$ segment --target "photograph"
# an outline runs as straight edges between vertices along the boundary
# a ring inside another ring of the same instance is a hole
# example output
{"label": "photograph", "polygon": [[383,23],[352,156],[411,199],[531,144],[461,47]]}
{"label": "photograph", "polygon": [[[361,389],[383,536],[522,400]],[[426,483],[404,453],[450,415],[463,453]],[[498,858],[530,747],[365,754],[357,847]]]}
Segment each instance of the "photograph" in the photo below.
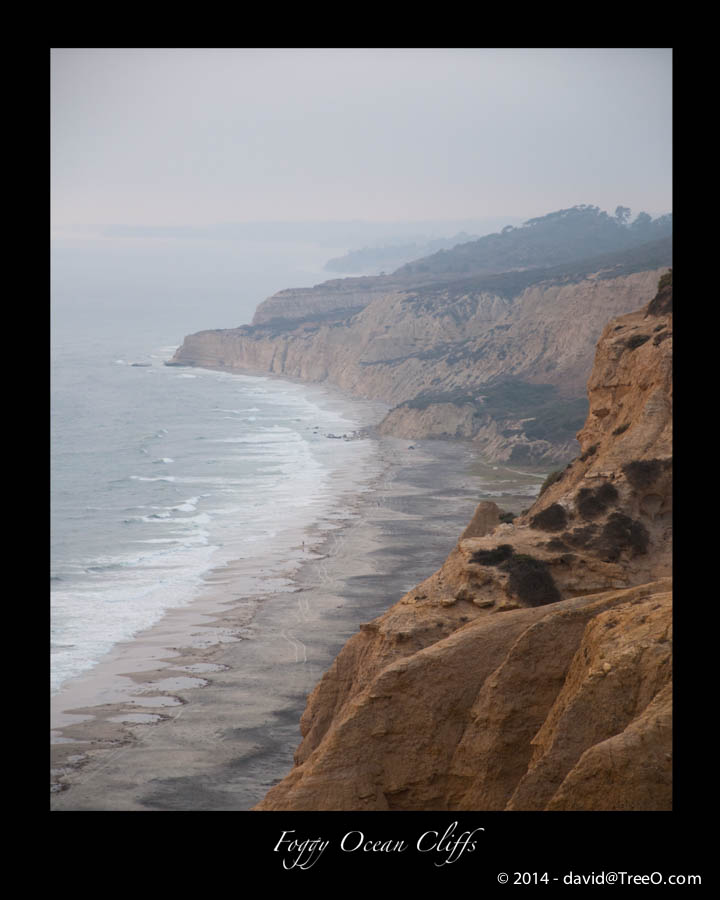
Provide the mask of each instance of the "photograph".
{"label": "photograph", "polygon": [[[681,829],[674,756],[673,605],[673,54],[672,48],[256,47],[50,48],[50,812],[234,812],[263,864],[280,874],[312,870],[474,873],[480,886],[700,885],[703,860],[670,855],[655,841],[655,857],[626,857],[633,835]],[[616,855],[557,855],[601,830],[612,822]],[[554,848],[541,867],[533,855],[545,839]]]}

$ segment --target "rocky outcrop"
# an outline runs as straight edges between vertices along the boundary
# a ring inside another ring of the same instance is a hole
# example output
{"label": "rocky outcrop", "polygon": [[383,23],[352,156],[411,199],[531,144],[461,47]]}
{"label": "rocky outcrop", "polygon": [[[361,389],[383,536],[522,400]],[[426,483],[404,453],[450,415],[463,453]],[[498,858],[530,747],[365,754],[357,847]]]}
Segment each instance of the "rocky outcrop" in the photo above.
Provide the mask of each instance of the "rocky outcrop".
{"label": "rocky outcrop", "polygon": [[303,736],[292,772],[269,792],[257,809],[651,810],[671,807],[671,658],[672,348],[671,279],[666,279],[664,300],[610,322],[603,331],[588,387],[589,415],[578,436],[582,453],[547,485],[530,511],[510,522],[502,522],[495,504],[483,504],[442,568],[350,639],[310,697],[300,725]]}

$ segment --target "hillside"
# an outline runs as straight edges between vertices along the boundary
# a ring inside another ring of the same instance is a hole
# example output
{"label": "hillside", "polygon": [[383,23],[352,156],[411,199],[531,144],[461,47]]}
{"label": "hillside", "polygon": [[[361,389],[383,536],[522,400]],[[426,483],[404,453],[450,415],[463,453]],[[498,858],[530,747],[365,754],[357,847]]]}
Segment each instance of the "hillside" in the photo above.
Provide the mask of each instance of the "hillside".
{"label": "hillside", "polygon": [[266,810],[668,810],[672,802],[672,624],[671,591],[672,496],[672,275],[665,275],[649,304],[611,321],[602,331],[588,385],[589,412],[579,437],[581,454],[550,480],[531,510],[501,525],[499,508],[484,502],[441,569],[352,636],[310,697],[301,724],[303,737],[292,772],[255,808]]}
{"label": "hillside", "polygon": [[609,319],[649,302],[661,273],[672,264],[672,239],[667,237],[619,251],[540,268],[414,283],[396,276],[332,280],[310,289],[282,291],[259,306],[253,326],[201,332],[187,337],[170,364],[226,368],[259,373],[267,372],[315,382],[329,381],[355,396],[385,402],[391,409],[380,430],[407,438],[436,437],[474,439],[487,457],[545,464],[570,458],[576,451],[575,435],[586,413],[585,387],[597,339]]}
{"label": "hillside", "polygon": [[418,239],[411,242],[367,247],[348,251],[342,256],[331,259],[323,266],[327,271],[342,274],[382,274],[393,271],[407,263],[442,250],[452,249],[455,245],[479,239],[475,236],[460,232],[452,237],[446,238]]}
{"label": "hillside", "polygon": [[404,276],[421,275],[465,275],[475,272],[496,272],[542,266],[552,266],[587,257],[623,250],[669,236],[672,232],[672,215],[667,215],[654,220],[645,213],[640,213],[631,224],[625,224],[631,210],[619,206],[614,217],[594,206],[581,205],[529,220],[519,227],[508,226],[499,233],[483,237],[406,264],[395,274]]}
{"label": "hillside", "polygon": [[[672,233],[672,214],[654,220],[641,212],[630,226],[626,223],[630,210],[619,206],[614,218],[592,206],[579,206],[530,220],[520,227],[507,226],[501,231],[421,258],[401,267],[391,274],[334,279],[309,288],[282,290],[258,305],[252,325],[271,325],[276,329],[286,329],[294,321],[309,321],[315,318],[329,317],[333,320],[358,312],[379,295],[420,289],[427,285],[432,290],[463,280],[467,289],[497,291],[502,297],[514,296],[524,287],[538,279],[538,271],[522,274],[525,270],[554,269],[550,277],[563,277],[568,269],[571,276],[576,263],[581,268],[588,260],[619,253],[664,239],[670,240]],[[499,273],[511,273],[497,279],[485,278]],[[473,276],[481,276],[481,282],[476,284],[469,280]],[[631,253],[624,265],[632,265],[633,257]],[[637,265],[631,271],[640,271]]]}

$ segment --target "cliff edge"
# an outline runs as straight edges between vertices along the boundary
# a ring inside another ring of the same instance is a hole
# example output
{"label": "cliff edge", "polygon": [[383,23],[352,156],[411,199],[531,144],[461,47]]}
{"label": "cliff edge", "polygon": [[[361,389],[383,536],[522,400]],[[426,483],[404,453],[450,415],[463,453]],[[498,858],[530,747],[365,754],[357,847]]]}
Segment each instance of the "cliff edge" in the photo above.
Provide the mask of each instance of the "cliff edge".
{"label": "cliff edge", "polygon": [[[598,337],[609,319],[648,303],[666,266],[659,259],[670,259],[669,239],[658,256],[645,254],[638,263],[640,271],[625,272],[600,260],[586,262],[574,276],[565,268],[554,275],[547,269],[414,288],[385,284],[378,290],[356,291],[340,282],[306,290],[282,292],[259,307],[257,325],[201,332],[187,336],[169,364],[218,368],[282,375],[312,382],[331,382],[353,396],[385,403],[392,408],[379,427],[381,432],[410,439],[434,437],[472,439],[486,458],[536,464],[571,459],[577,451],[575,434],[586,416],[585,387]],[[288,305],[307,316],[286,319],[279,315]]]}
{"label": "cliff edge", "polygon": [[662,277],[655,297],[640,310],[612,320],[602,332],[588,386],[589,414],[579,434],[580,456],[549,480],[531,510],[502,524],[496,504],[483,502],[442,568],[350,639],[311,695],[301,722],[302,739],[291,774],[269,791],[257,810],[668,810],[672,802],[672,626],[671,601],[672,481],[672,274]]}

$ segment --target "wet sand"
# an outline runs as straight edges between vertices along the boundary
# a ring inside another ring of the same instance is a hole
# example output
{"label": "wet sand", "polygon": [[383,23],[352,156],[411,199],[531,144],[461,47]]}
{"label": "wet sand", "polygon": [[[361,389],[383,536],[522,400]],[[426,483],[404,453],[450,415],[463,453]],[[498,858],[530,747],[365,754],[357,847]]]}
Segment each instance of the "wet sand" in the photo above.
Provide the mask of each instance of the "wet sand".
{"label": "wet sand", "polygon": [[[299,722],[307,697],[348,638],[441,565],[481,499],[491,499],[514,513],[529,505],[543,477],[480,464],[470,443],[380,439],[384,469],[366,493],[348,497],[340,518],[322,520],[296,538],[303,562],[280,577],[265,578],[247,561],[216,570],[207,580],[207,587],[191,606],[169,612],[155,627],[116,648],[101,664],[59,694],[52,705],[52,742],[51,809],[58,810],[247,810],[261,800],[269,788],[289,772],[300,739]],[[481,487],[491,478],[516,479],[513,496],[491,496]]]}

